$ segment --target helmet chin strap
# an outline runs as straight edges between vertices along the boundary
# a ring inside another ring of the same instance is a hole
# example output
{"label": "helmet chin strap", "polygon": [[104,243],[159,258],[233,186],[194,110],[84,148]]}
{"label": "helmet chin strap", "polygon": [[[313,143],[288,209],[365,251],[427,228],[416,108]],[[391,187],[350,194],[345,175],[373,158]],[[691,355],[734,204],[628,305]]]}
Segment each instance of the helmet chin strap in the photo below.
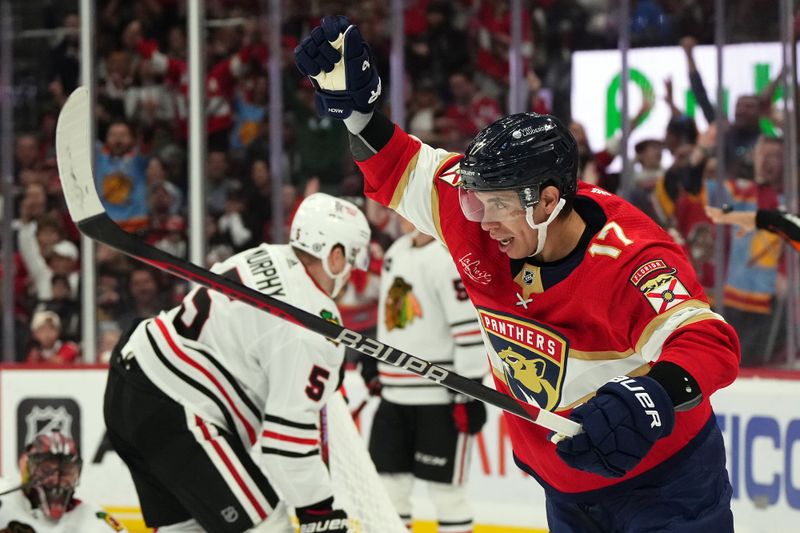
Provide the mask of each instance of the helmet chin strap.
{"label": "helmet chin strap", "polygon": [[348,262],[339,274],[334,274],[332,273],[328,264],[329,254],[327,258],[321,262],[324,271],[334,282],[334,286],[331,294],[331,298],[336,298],[346,283],[347,277],[352,268]]}
{"label": "helmet chin strap", "polygon": [[526,221],[531,228],[538,231],[538,241],[536,250],[530,256],[535,256],[541,253],[545,245],[548,226],[554,221],[565,205],[565,200],[561,198],[548,218],[543,222],[538,224],[534,223],[533,216],[534,207],[526,207]]}

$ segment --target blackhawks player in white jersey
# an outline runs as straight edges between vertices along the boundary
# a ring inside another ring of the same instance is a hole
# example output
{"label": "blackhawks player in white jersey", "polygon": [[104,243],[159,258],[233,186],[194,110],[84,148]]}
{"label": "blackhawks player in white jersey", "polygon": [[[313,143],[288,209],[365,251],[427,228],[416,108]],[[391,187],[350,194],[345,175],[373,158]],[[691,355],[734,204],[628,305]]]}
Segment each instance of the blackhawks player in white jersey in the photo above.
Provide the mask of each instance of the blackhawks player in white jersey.
{"label": "blackhawks player in white jersey", "polygon": [[[379,361],[374,377],[370,375],[370,359],[364,361],[365,380],[372,383],[369,390],[375,391],[374,379],[378,381],[382,399],[373,421],[369,450],[377,469],[402,520],[410,527],[412,516],[410,500],[414,478],[426,481],[428,493],[436,510],[439,533],[466,533],[472,530],[473,520],[465,486],[474,436],[486,421],[485,406],[479,401],[469,401],[430,381]],[[429,361],[469,378],[480,380],[486,371],[486,355],[475,310],[469,300],[455,266],[444,246],[432,237],[419,232],[404,219],[401,224],[406,233],[391,246],[384,257],[379,304],[378,340],[411,353],[424,355]]]}
{"label": "blackhawks player in white jersey", "polygon": [[41,433],[26,445],[19,462],[21,480],[0,479],[0,493],[8,492],[0,497],[0,533],[109,533],[125,531],[124,527],[99,506],[74,498],[74,492],[79,481],[82,463],[74,440],[57,431]]}
{"label": "blackhawks player in white jersey", "polygon": [[[146,524],[164,533],[171,531],[293,531],[279,499],[295,509],[302,531],[347,532],[345,512],[335,507],[329,476],[320,454],[319,411],[339,385],[344,347],[284,320],[205,288],[194,288],[179,306],[140,323],[113,353],[105,401],[105,418],[112,444],[132,472]],[[355,269],[367,268],[369,231],[365,216],[353,204],[319,192],[306,198],[296,212],[288,245],[260,245],[213,266],[211,270],[326,319],[340,320],[333,299]]]}

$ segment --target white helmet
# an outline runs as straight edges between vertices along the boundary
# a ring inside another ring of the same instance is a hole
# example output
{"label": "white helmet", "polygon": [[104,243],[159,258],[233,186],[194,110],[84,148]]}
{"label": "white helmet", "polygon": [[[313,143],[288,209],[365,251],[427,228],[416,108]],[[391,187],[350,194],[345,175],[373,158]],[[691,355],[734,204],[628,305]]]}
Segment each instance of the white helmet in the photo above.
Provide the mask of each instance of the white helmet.
{"label": "white helmet", "polygon": [[[291,225],[289,244],[321,260],[323,269],[327,275],[334,279],[333,298],[337,295],[344,285],[352,269],[367,270],[369,261],[368,247],[370,236],[370,229],[366,218],[359,208],[350,202],[322,193],[314,193],[304,199],[298,208]],[[335,276],[329,269],[327,259],[331,251],[337,244],[343,247],[347,264],[342,272]]]}

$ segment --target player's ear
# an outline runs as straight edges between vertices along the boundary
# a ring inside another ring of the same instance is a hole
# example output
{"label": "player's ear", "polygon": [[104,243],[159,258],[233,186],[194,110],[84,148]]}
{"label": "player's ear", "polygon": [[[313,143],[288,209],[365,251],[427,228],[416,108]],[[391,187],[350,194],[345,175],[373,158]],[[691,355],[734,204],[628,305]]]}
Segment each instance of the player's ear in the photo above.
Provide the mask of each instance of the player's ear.
{"label": "player's ear", "polygon": [[560,193],[557,187],[553,185],[547,185],[540,190],[540,203],[548,215],[551,213],[556,206],[560,198]]}
{"label": "player's ear", "polygon": [[327,260],[330,271],[335,275],[341,273],[344,269],[346,265],[346,258],[343,246],[337,245],[332,248]]}

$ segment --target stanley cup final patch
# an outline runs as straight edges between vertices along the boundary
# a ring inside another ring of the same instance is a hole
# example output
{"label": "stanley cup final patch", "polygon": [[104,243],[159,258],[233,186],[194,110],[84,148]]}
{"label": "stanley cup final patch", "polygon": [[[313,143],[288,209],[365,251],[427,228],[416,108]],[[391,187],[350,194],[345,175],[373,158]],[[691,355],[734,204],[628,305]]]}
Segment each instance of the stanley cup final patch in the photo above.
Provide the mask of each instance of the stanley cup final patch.
{"label": "stanley cup final patch", "polygon": [[631,276],[630,282],[637,287],[656,313],[660,314],[691,298],[690,294],[676,274],[676,269],[669,266],[661,259],[655,259],[640,265]]}

